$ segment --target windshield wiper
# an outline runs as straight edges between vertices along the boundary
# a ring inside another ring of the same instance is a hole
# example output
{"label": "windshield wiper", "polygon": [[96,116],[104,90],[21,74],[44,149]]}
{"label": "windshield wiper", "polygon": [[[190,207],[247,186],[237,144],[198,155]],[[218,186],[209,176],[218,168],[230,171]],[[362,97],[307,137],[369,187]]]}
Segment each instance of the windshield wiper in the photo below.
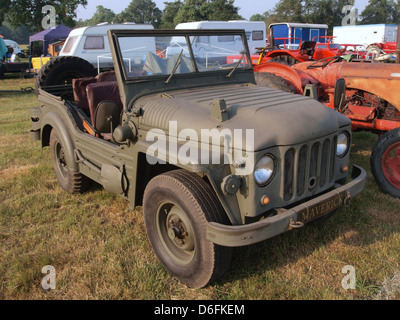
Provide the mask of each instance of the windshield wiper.
{"label": "windshield wiper", "polygon": [[184,50],[182,49],[178,58],[171,73],[168,78],[168,79],[163,83],[168,84],[171,79],[175,73],[178,67],[182,61],[183,52]]}
{"label": "windshield wiper", "polygon": [[241,57],[237,63],[235,65],[228,75],[227,74],[226,78],[230,78],[235,71],[239,66],[243,60],[245,56],[245,53],[243,53]]}

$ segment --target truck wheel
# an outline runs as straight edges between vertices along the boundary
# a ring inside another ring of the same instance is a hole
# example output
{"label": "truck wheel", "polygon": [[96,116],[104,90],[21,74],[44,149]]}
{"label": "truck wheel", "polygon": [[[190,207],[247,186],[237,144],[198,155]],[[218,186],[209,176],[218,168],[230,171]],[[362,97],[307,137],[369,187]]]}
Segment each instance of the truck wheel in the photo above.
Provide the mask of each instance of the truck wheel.
{"label": "truck wheel", "polygon": [[372,173],[378,185],[382,191],[396,198],[400,198],[400,127],[387,132],[380,138],[374,146],[370,160]]}
{"label": "truck wheel", "polygon": [[50,144],[49,142],[51,156],[54,169],[57,179],[61,187],[66,191],[70,193],[81,193],[87,190],[89,186],[89,179],[85,176],[80,173],[74,173],[69,170],[69,165],[67,159],[65,155],[65,151],[63,143],[59,137],[57,132],[53,129],[50,135]]}
{"label": "truck wheel", "polygon": [[97,72],[93,65],[87,61],[81,58],[73,56],[60,56],[52,59],[41,68],[36,78],[35,87],[38,94],[38,89],[44,86],[62,85],[67,84],[71,84],[73,79],[80,78],[96,76]]}
{"label": "truck wheel", "polygon": [[286,80],[272,73],[266,72],[255,72],[254,74],[257,85],[262,87],[266,87],[286,92],[292,93],[296,93],[296,90],[291,86],[289,84]]}
{"label": "truck wheel", "polygon": [[232,253],[232,248],[223,247],[213,243],[206,238],[207,223],[212,221],[226,224],[230,224],[212,188],[197,175],[183,170],[176,170],[155,177],[148,184],[144,194],[143,207],[146,229],[150,243],[158,259],[171,274],[190,287],[197,288],[204,287],[221,276],[228,269]]}

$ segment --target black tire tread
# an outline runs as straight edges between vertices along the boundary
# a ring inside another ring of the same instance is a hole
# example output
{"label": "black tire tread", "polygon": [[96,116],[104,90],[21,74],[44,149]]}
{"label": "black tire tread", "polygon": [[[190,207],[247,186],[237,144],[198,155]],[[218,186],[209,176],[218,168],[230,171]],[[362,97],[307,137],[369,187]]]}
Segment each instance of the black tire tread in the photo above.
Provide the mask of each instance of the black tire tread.
{"label": "black tire tread", "polygon": [[[208,221],[218,222],[220,223],[229,224],[229,221],[211,186],[196,174],[181,169],[171,171],[156,177],[151,181],[146,189],[144,197],[144,209],[146,206],[147,195],[151,192],[151,184],[160,184],[163,180],[168,185],[176,185],[177,189],[192,203],[194,212],[202,212],[205,214],[199,216],[202,222],[201,225],[206,227]],[[232,255],[232,249],[214,244],[214,256],[207,257],[207,259],[212,259],[212,263],[214,267],[210,274],[204,275],[200,278],[196,279],[187,279],[181,278],[180,280],[186,283],[191,287],[196,288],[200,288],[206,286],[220,277],[225,273],[228,268]],[[204,237],[207,230],[203,230]]]}
{"label": "black tire tread", "polygon": [[382,161],[382,157],[386,149],[396,142],[400,142],[400,127],[387,132],[381,136],[374,146],[372,152],[370,160],[371,170],[376,182],[380,188],[383,192],[392,196],[396,198],[400,198],[400,190],[394,187],[385,177],[383,173],[381,165]]}
{"label": "black tire tread", "polygon": [[57,141],[62,143],[59,137],[57,132],[53,128],[50,135],[50,140],[51,156],[55,172],[60,185],[63,189],[69,193],[82,193],[88,190],[90,186],[90,179],[83,175],[84,174],[68,171],[68,175],[66,183],[60,180],[57,174],[56,169],[56,161],[55,156],[52,151],[53,147],[51,146]]}
{"label": "black tire tread", "polygon": [[87,61],[81,58],[74,56],[60,56],[52,59],[43,66],[38,73],[36,77],[35,84],[35,89],[37,94],[39,89],[44,86],[49,86],[54,84],[52,78],[54,79],[54,74],[61,66],[66,64],[70,66],[71,69],[76,68],[81,77],[96,76],[97,72],[93,65]]}

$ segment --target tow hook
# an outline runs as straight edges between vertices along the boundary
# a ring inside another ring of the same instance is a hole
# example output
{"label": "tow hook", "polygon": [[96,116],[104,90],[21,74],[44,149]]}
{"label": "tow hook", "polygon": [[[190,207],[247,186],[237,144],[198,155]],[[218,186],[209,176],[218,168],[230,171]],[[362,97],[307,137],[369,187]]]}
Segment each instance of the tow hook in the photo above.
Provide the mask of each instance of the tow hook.
{"label": "tow hook", "polygon": [[347,192],[347,194],[343,201],[343,204],[345,207],[349,207],[351,203],[351,196],[350,192]]}
{"label": "tow hook", "polygon": [[289,226],[289,230],[294,229],[300,228],[304,226],[304,223],[300,221],[295,221],[292,219],[290,219]]}

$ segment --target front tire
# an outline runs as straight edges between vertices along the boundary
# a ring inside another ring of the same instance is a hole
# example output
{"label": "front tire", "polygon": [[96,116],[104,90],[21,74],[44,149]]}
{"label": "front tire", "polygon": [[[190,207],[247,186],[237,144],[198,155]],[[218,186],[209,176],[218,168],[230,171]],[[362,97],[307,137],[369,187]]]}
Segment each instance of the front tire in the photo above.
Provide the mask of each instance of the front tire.
{"label": "front tire", "polygon": [[387,132],[383,135],[381,137],[374,146],[370,160],[372,173],[378,185],[382,191],[396,198],[400,198],[400,127]]}
{"label": "front tire", "polygon": [[159,261],[171,274],[190,287],[197,288],[204,287],[219,278],[226,271],[229,266],[232,254],[232,248],[223,247],[213,243],[206,238],[207,223],[212,221],[227,224],[229,222],[211,186],[197,175],[183,170],[176,170],[155,177],[150,181],[145,190],[143,204],[144,218],[148,237],[151,245]]}
{"label": "front tire", "polygon": [[68,163],[68,158],[65,153],[65,148],[63,142],[60,138],[56,130],[52,129],[50,136],[50,152],[54,170],[58,181],[60,185],[63,189],[69,193],[82,193],[88,189],[90,179],[80,173],[72,172],[70,169],[72,164]]}

